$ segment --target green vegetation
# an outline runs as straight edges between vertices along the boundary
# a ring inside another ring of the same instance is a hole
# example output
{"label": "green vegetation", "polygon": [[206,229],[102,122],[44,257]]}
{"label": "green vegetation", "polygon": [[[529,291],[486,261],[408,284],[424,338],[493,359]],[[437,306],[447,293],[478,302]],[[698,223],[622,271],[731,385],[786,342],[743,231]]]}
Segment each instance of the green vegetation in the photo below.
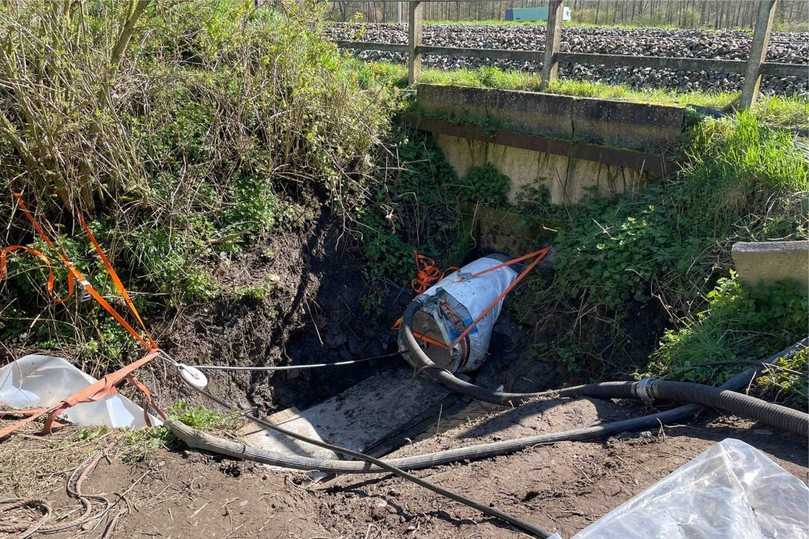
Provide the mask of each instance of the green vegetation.
{"label": "green vegetation", "polygon": [[[635,89],[625,85],[613,85],[597,82],[568,79],[561,79],[551,83],[548,90],[551,93],[581,97],[591,97],[668,105],[674,105],[721,110],[727,110],[733,107],[740,97],[740,92],[679,91],[655,88]],[[419,82],[428,84],[451,85],[510,90],[539,91],[540,80],[538,74],[522,71],[503,70],[495,67],[483,67],[475,69],[462,69],[450,70],[424,69]],[[809,97],[797,95],[788,97],[780,96],[762,96],[752,110],[760,120],[769,126],[809,129]],[[407,86],[407,71],[404,65],[382,62],[371,62],[362,68],[368,78],[374,78],[387,84],[403,88]]]}
{"label": "green vegetation", "polygon": [[[564,351],[570,373],[598,377],[616,368],[626,373],[645,368],[646,357],[637,353],[631,313],[644,305],[665,311],[666,324],[694,324],[704,299],[719,277],[728,276],[730,244],[740,240],[796,239],[809,237],[804,206],[809,185],[809,165],[788,134],[762,126],[751,113],[742,113],[733,118],[706,120],[692,128],[686,162],[678,176],[635,194],[606,199],[595,195],[579,206],[564,209],[547,205],[545,198],[535,202],[528,193],[522,202],[523,211],[532,216],[542,215],[560,228],[554,243],[559,252],[556,264],[557,273],[552,283],[533,282],[533,294],[524,294],[515,302],[526,323],[538,325],[551,322],[536,318],[537,304],[577,315],[574,322],[549,347]],[[753,353],[770,347],[767,331],[779,335],[778,343],[801,337],[794,326],[784,332],[783,319],[774,315],[758,325],[759,335],[730,334],[725,338],[738,344],[727,348],[726,357],[743,345]],[[605,345],[598,332],[583,332],[581,327],[598,328],[612,341],[608,356],[623,359],[611,365],[603,363],[596,349]],[[800,305],[802,298],[786,304],[784,317],[801,318]],[[678,349],[672,349],[663,365],[689,364],[687,359],[677,358]],[[768,308],[777,309],[775,296],[765,296],[774,303]],[[557,321],[561,332],[566,323]]]}
{"label": "green vegetation", "polygon": [[[459,265],[474,246],[471,215],[478,207],[497,207],[505,204],[511,180],[490,165],[473,167],[463,179],[458,177],[430,136],[424,133],[405,129],[397,133],[395,138],[400,167],[396,176],[378,188],[373,200],[360,220],[363,233],[363,250],[369,261],[368,277],[373,281],[386,279],[402,285],[409,283],[414,271],[414,251],[436,258],[443,267]],[[375,302],[370,298],[367,302],[370,308]]]}
{"label": "green vegetation", "polygon": [[[393,91],[357,70],[357,64],[322,37],[320,2],[290,3],[283,12],[256,8],[251,0],[159,4],[131,2],[101,2],[81,10],[69,3],[34,0],[0,4],[0,34],[5,44],[0,66],[0,184],[2,191],[19,190],[41,218],[51,224],[58,243],[108,298],[116,295],[86,240],[72,228],[76,210],[89,215],[95,232],[147,314],[186,304],[210,302],[222,296],[251,299],[265,296],[268,287],[228,291],[212,277],[215,264],[236,259],[267,240],[275,231],[298,228],[324,211],[333,211],[349,223],[358,216],[371,181],[372,155],[389,123]],[[22,255],[11,258],[8,280],[0,282],[0,338],[25,336],[42,347],[66,347],[80,353],[90,371],[97,374],[125,358],[134,349],[93,302],[68,302],[68,309],[52,305],[43,288],[46,276],[40,263]],[[0,220],[10,243],[32,241],[29,227],[6,197],[0,200]],[[65,273],[58,269],[60,287]]]}
{"label": "green vegetation", "polygon": [[[176,419],[189,426],[202,431],[220,433],[224,432],[233,433],[241,424],[241,420],[238,414],[225,414],[200,406],[193,406],[184,401],[178,401],[169,409],[168,414],[171,418]],[[133,462],[147,460],[154,451],[160,448],[168,448],[176,446],[178,443],[169,429],[164,426],[160,426],[127,431],[122,456],[125,461]]]}
{"label": "green vegetation", "polygon": [[[744,287],[732,271],[730,277],[719,279],[716,288],[707,293],[708,307],[686,322],[681,329],[666,331],[660,348],[653,354],[649,369],[650,374],[661,374],[707,383],[725,379],[793,343],[806,332],[806,324],[809,317],[809,304],[804,291],[794,282],[778,283],[770,286]],[[776,385],[789,400],[797,404],[806,404],[805,377],[774,368],[774,372],[760,381],[763,387]],[[805,357],[801,366],[797,364],[798,358],[788,360],[784,365],[796,366],[805,370]],[[799,389],[801,381],[805,387]]]}
{"label": "green vegetation", "polygon": [[[674,176],[635,193],[606,197],[593,192],[579,205],[568,207],[551,206],[545,189],[525,189],[516,207],[525,221],[558,231],[552,242],[557,250],[553,280],[535,274],[510,301],[511,312],[535,335],[534,352],[561,365],[569,378],[597,380],[641,372],[716,383],[749,360],[761,358],[798,340],[805,332],[806,300],[788,283],[760,290],[746,290],[731,274],[730,247],[734,241],[808,238],[806,198],[809,191],[809,163],[788,132],[766,126],[754,111],[715,119],[704,119],[691,127],[682,150],[682,169]],[[410,251],[416,247],[437,259],[442,267],[461,262],[474,246],[469,204],[497,207],[505,202],[503,187],[509,181],[490,166],[474,169],[466,178],[456,179],[429,138],[407,138],[399,148],[405,170],[387,188],[375,235],[369,237],[372,246],[385,245],[388,251],[369,251],[379,275],[404,285],[414,271]],[[782,393],[777,397],[794,403],[797,382],[781,373],[763,379],[762,391],[771,391],[777,378]],[[691,369],[700,362],[734,360],[722,368]],[[669,328],[661,348],[653,338]],[[441,241],[435,241],[435,231],[441,231]],[[486,188],[475,187],[479,178]]]}

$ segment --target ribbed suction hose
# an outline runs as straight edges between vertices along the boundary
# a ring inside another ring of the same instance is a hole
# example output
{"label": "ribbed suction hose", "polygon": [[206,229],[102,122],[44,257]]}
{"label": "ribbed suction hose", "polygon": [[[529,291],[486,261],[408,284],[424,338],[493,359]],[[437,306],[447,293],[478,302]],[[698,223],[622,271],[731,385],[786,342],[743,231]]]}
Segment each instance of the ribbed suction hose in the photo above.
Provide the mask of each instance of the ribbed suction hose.
{"label": "ribbed suction hose", "polygon": [[432,379],[456,393],[462,394],[483,401],[498,404],[525,400],[547,394],[547,392],[529,393],[513,393],[490,390],[460,379],[447,370],[437,366],[421,348],[411,330],[414,315],[423,305],[423,297],[419,296],[409,304],[403,315],[403,322],[400,329],[402,340],[406,349],[405,357],[418,373],[425,373]]}
{"label": "ribbed suction hose", "polygon": [[756,420],[779,429],[799,434],[803,436],[809,436],[809,414],[734,391],[695,383],[647,379],[637,382],[607,382],[567,388],[558,392],[558,396],[586,396],[600,398],[639,398],[645,401],[651,401],[656,399],[697,404],[726,411],[738,416]]}

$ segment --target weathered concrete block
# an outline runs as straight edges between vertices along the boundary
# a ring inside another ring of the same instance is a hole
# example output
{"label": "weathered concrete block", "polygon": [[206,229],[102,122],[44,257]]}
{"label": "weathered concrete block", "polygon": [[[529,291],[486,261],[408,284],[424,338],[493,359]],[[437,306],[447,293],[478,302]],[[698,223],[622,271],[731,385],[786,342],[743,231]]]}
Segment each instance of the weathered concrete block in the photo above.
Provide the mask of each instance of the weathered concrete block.
{"label": "weathered concrete block", "polygon": [[489,89],[420,84],[417,91],[417,102],[422,109],[431,113],[445,114],[461,119],[466,118],[473,122],[483,119],[491,119],[498,123],[528,132],[537,132],[539,128],[543,134],[572,138],[573,132],[570,120],[572,102],[569,97],[556,95],[517,91],[501,91]]}
{"label": "weathered concrete block", "polygon": [[682,132],[684,117],[684,109],[679,107],[633,103],[600,99],[574,98],[572,106],[572,127],[574,136],[592,142],[614,146],[637,148],[663,147],[674,143]]}
{"label": "weathered concrete block", "polygon": [[803,287],[805,291],[809,292],[809,241],[776,241],[772,242],[738,242],[733,245],[731,253],[738,273],[743,282],[754,285],[761,282],[770,283],[785,280],[793,280],[799,282]]}
{"label": "weathered concrete block", "polygon": [[417,103],[427,113],[442,114],[474,122],[484,119],[520,132],[570,139],[575,138],[613,146],[640,149],[669,146],[676,143],[682,131],[684,120],[684,107],[656,105],[532,92],[419,84],[417,90]]}

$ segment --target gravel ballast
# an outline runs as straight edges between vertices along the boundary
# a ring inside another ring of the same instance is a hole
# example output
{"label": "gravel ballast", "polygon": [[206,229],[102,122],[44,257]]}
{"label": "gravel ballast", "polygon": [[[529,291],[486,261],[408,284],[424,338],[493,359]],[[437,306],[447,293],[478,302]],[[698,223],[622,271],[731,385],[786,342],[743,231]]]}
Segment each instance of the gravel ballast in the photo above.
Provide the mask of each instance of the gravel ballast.
{"label": "gravel ballast", "polygon": [[[667,56],[714,59],[746,60],[751,46],[752,35],[741,31],[714,31],[646,28],[634,29],[588,27],[563,29],[560,49],[564,52],[576,52],[646,56]],[[561,77],[614,84],[626,84],[633,88],[652,87],[682,90],[738,91],[742,88],[743,75],[705,71],[698,72],[636,67],[615,67],[576,64],[561,66]],[[424,45],[543,51],[545,42],[545,27],[540,25],[508,26],[458,24],[425,26],[423,40]],[[809,32],[774,32],[769,46],[768,61],[786,63],[807,64],[807,77],[765,77],[762,86],[763,93],[782,95],[809,95]],[[392,24],[335,24],[326,31],[333,40],[355,40],[384,43],[407,44],[407,26]],[[486,66],[537,72],[542,62],[535,62],[426,55],[423,63],[426,67],[442,69],[474,68]],[[405,54],[381,51],[363,51],[358,54],[365,60],[405,62]]]}

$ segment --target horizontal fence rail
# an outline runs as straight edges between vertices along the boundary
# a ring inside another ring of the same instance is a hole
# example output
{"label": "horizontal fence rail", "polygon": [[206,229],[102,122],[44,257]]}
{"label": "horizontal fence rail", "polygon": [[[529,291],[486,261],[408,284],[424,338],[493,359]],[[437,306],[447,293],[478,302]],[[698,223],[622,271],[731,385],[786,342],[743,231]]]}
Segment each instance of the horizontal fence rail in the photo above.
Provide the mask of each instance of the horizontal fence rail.
{"label": "horizontal fence rail", "polygon": [[408,64],[408,81],[411,85],[417,82],[421,70],[422,58],[426,55],[436,55],[498,59],[542,63],[541,90],[546,90],[550,82],[558,79],[559,63],[573,63],[612,66],[624,66],[697,72],[702,71],[743,74],[744,82],[739,106],[743,109],[750,108],[758,96],[762,77],[766,75],[804,77],[809,76],[809,65],[766,62],[766,56],[778,0],[758,0],[757,12],[750,56],[747,61],[700,58],[638,56],[564,52],[560,51],[561,23],[564,0],[548,0],[548,20],[546,26],[545,50],[537,51],[429,46],[422,44],[424,8],[428,2],[421,0],[409,0],[408,4],[408,44],[391,44],[356,41],[337,41],[339,47],[363,51],[371,50],[404,53]]}
{"label": "horizontal fence rail", "polygon": [[[709,71],[742,74],[746,72],[748,62],[741,60],[730,60],[684,57],[664,57],[585,53],[559,52],[557,56],[558,62],[569,64],[575,63],[595,65],[661,68],[686,71]],[[538,62],[542,61],[544,50],[522,50],[471,48],[421,45],[417,49],[422,55],[436,55],[456,57]],[[802,77],[809,76],[809,64],[792,64],[773,62],[763,62],[761,66],[761,74],[771,76],[795,76]],[[336,41],[340,48],[362,51],[376,51],[408,53],[408,45],[357,41]]]}

